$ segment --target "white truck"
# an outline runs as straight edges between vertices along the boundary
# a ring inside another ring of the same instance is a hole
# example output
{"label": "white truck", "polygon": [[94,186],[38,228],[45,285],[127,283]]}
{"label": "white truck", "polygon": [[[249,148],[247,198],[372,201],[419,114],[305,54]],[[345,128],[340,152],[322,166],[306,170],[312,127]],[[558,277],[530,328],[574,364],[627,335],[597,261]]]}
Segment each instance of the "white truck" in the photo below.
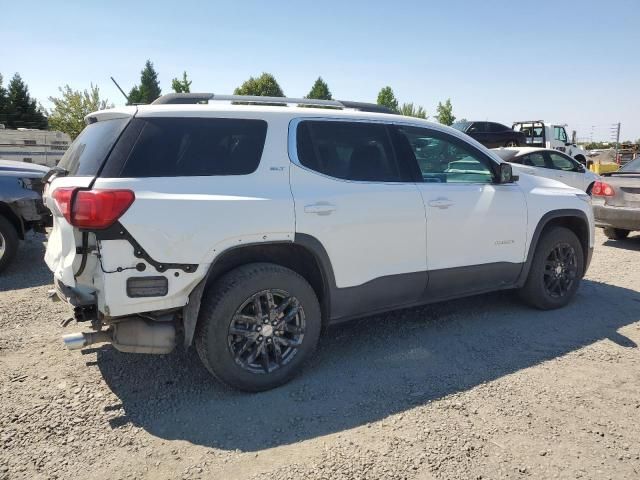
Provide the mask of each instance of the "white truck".
{"label": "white truck", "polygon": [[566,131],[567,125],[558,123],[546,123],[542,120],[528,120],[513,123],[512,129],[526,134],[526,146],[531,147],[537,147],[558,150],[572,157],[585,166],[587,166],[587,160],[588,156],[586,151],[575,144],[575,133],[570,140]]}

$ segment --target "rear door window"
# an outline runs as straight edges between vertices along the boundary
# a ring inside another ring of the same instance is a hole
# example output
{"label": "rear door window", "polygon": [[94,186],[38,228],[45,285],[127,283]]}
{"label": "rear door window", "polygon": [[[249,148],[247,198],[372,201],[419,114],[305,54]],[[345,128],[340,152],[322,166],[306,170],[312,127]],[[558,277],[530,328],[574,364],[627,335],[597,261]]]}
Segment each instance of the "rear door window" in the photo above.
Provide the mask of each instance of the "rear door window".
{"label": "rear door window", "polygon": [[264,120],[245,119],[153,117],[135,118],[123,135],[102,174],[103,177],[163,177],[245,175],[254,172],[258,167],[264,146],[268,124]]}
{"label": "rear door window", "polygon": [[68,171],[68,176],[95,176],[118,138],[130,120],[130,117],[95,122],[88,125],[72,143],[63,156],[58,165]]}
{"label": "rear door window", "polygon": [[297,127],[296,139],[298,159],[301,165],[323,174],[340,179],[359,181],[392,182],[403,181],[395,158],[386,125],[374,123],[338,121],[300,121]]}
{"label": "rear door window", "polygon": [[552,168],[560,170],[569,171],[574,171],[576,168],[576,164],[574,164],[572,160],[559,153],[553,153],[549,152],[548,155],[553,166]]}
{"label": "rear door window", "polygon": [[544,156],[540,153],[532,153],[522,157],[522,163],[525,165],[537,167],[547,168]]}

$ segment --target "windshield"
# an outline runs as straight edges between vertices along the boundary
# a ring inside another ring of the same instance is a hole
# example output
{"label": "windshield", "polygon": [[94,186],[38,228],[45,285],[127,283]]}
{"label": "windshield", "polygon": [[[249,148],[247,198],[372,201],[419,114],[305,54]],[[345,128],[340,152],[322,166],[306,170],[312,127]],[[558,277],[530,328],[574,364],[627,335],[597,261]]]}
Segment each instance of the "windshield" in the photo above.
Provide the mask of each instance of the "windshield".
{"label": "windshield", "polygon": [[635,172],[640,173],[640,158],[636,158],[621,168],[620,171],[625,172]]}
{"label": "windshield", "polygon": [[468,122],[460,121],[462,122],[457,122],[451,125],[454,128],[458,130],[463,132],[466,131],[466,130],[471,123],[472,122]]}
{"label": "windshield", "polygon": [[85,128],[73,142],[60,161],[59,166],[67,171],[67,176],[95,176],[112,147],[122,131],[129,121],[131,117],[126,117],[92,123]]}

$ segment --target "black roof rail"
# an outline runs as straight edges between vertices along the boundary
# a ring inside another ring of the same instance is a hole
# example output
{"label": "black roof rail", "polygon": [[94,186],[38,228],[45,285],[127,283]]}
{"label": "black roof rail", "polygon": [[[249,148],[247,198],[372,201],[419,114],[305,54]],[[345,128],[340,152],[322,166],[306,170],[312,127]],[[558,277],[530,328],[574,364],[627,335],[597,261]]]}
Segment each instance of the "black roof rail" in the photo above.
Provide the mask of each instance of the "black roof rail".
{"label": "black roof rail", "polygon": [[384,113],[390,114],[394,114],[398,113],[388,107],[381,105],[372,103],[362,102],[348,101],[340,100],[339,102],[346,108],[353,109],[365,112]]}
{"label": "black roof rail", "polygon": [[296,105],[315,106],[343,109],[352,109],[366,112],[387,113],[396,113],[387,107],[371,103],[347,101],[313,99],[281,97],[257,96],[231,95],[215,95],[212,93],[170,93],[162,96],[155,100],[151,105],[176,104],[195,104],[213,101],[225,101],[252,104],[287,105],[292,104]]}
{"label": "black roof rail", "polygon": [[214,96],[212,93],[169,93],[161,96],[151,103],[152,105],[165,104],[196,104],[208,101],[210,99]]}

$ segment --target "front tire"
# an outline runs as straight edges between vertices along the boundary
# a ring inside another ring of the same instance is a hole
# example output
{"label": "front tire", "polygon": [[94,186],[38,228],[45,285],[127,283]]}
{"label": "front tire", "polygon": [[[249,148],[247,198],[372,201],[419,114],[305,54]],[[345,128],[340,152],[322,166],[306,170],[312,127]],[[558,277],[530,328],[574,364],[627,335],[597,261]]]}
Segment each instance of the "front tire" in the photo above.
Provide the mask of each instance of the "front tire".
{"label": "front tire", "polygon": [[232,387],[243,391],[256,392],[274,388],[287,382],[297,375],[316,348],[321,330],[321,314],[318,300],[313,289],[303,277],[291,270],[278,265],[266,263],[254,263],[237,268],[218,279],[205,293],[200,311],[195,341],[198,353],[204,365],[215,377]]}
{"label": "front tire", "polygon": [[584,271],[584,259],[582,246],[576,235],[570,230],[564,227],[553,227],[544,233],[536,247],[533,260],[526,283],[519,291],[520,297],[528,304],[539,309],[546,310],[559,308],[568,304],[577,290]]}
{"label": "front tire", "polygon": [[16,255],[18,249],[19,241],[18,233],[12,223],[8,219],[3,216],[0,216],[0,272],[2,272],[13,260]]}
{"label": "front tire", "polygon": [[603,229],[604,234],[608,239],[617,240],[623,240],[627,238],[631,230],[612,228],[608,227]]}

